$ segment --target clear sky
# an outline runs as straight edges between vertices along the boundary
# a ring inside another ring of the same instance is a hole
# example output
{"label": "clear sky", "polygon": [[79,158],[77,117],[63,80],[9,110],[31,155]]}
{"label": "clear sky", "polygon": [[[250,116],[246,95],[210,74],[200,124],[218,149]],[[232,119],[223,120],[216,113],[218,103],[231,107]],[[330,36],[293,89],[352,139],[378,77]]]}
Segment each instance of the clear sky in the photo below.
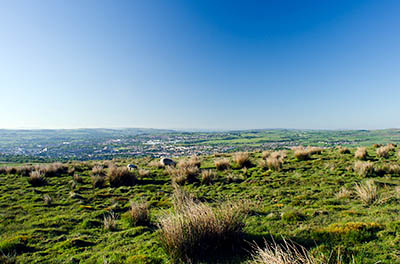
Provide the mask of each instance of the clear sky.
{"label": "clear sky", "polygon": [[366,1],[248,0],[244,1],[128,0],[43,0],[37,1],[3,0],[0,9],[0,128],[45,128],[128,127],[222,129],[275,128],[319,128],[324,129],[383,128],[400,127],[400,1]]}

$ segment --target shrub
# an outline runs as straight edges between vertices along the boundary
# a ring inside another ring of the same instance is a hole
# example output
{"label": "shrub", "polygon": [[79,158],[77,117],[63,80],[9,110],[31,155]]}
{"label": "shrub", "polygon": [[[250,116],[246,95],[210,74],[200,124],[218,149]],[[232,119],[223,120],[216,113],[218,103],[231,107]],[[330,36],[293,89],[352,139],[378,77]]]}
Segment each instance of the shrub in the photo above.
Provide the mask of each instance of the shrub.
{"label": "shrub", "polygon": [[44,179],[44,174],[42,172],[35,170],[36,171],[32,171],[30,174],[28,181],[32,186],[40,186],[45,184],[46,182],[45,177]]}
{"label": "shrub", "polygon": [[226,170],[230,168],[230,163],[229,159],[225,158],[221,159],[215,160],[215,165],[217,170],[221,171]]}
{"label": "shrub", "polygon": [[107,178],[109,182],[111,187],[127,186],[131,186],[135,184],[137,179],[136,174],[134,171],[130,171],[127,167],[122,167],[110,166],[107,173]]}
{"label": "shrub", "polygon": [[207,184],[211,184],[217,177],[217,175],[215,171],[211,170],[203,170],[201,173],[201,182]]}
{"label": "shrub", "polygon": [[377,201],[378,201],[379,197],[378,192],[378,188],[374,181],[371,179],[360,184],[356,184],[355,189],[355,191],[360,200],[367,205],[369,205]]}
{"label": "shrub", "polygon": [[251,164],[250,155],[248,152],[238,152],[233,154],[233,158],[234,162],[238,164],[240,167],[241,168],[245,167],[249,167],[253,164]]}
{"label": "shrub", "polygon": [[277,244],[274,240],[271,244],[266,243],[265,247],[261,248],[257,245],[253,246],[252,260],[248,263],[253,264],[313,264],[322,263],[310,255],[308,251],[303,247],[299,245],[295,245],[294,243],[283,240],[283,244]]}
{"label": "shrub", "polygon": [[200,259],[219,250],[231,247],[241,236],[244,225],[245,214],[237,205],[229,203],[224,203],[214,208],[206,204],[194,201],[186,198],[179,209],[174,212],[168,213],[161,217],[159,221],[159,225],[161,240],[168,253],[175,259],[181,259],[187,262],[191,262],[196,259]]}
{"label": "shrub", "polygon": [[356,161],[354,165],[354,169],[356,173],[363,177],[365,177],[371,175],[374,171],[374,167],[373,162],[368,161],[366,162],[360,161]]}
{"label": "shrub", "polygon": [[148,203],[146,203],[140,202],[142,203],[135,202],[131,202],[130,204],[129,217],[129,221],[132,226],[143,225],[147,225],[150,221],[150,214],[149,207]]}
{"label": "shrub", "polygon": [[355,153],[355,157],[356,159],[365,160],[367,157],[367,151],[365,147],[361,147],[357,148],[357,149]]}
{"label": "shrub", "polygon": [[176,168],[168,166],[167,169],[168,174],[170,175],[173,183],[181,184],[194,182],[199,172],[199,168],[197,167],[180,167]]}

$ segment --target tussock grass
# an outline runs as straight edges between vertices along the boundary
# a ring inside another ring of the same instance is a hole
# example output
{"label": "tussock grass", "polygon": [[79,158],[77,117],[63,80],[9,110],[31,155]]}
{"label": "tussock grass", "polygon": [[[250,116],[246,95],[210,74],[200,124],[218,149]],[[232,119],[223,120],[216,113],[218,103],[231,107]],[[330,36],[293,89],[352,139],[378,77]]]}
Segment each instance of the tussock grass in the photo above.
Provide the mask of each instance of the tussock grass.
{"label": "tussock grass", "polygon": [[231,166],[230,167],[230,163],[229,159],[225,158],[221,159],[219,159],[214,161],[217,170],[222,171],[229,169]]}
{"label": "tussock grass", "polygon": [[378,189],[377,185],[375,184],[374,180],[370,179],[360,184],[356,184],[355,187],[355,191],[357,195],[362,202],[367,205],[370,205],[379,200]]}
{"label": "tussock grass", "polygon": [[141,225],[145,225],[149,224],[150,220],[150,215],[149,204],[144,202],[131,202],[130,204],[129,217],[129,223],[133,226]]}
{"label": "tussock grass", "polygon": [[102,175],[92,175],[91,178],[93,188],[100,188],[104,187],[106,179],[106,177]]}
{"label": "tussock grass", "polygon": [[253,246],[252,261],[248,262],[251,264],[323,264],[314,257],[303,247],[294,243],[283,240],[283,244],[278,244],[274,241],[271,243],[264,243],[266,244],[264,248],[260,248],[257,244]]}
{"label": "tussock grass", "polygon": [[208,170],[203,170],[201,173],[201,182],[206,184],[210,184],[214,182],[216,180],[217,176],[216,172],[210,169]]}
{"label": "tussock grass", "polygon": [[337,149],[340,154],[349,154],[351,153],[349,148],[341,146],[338,146]]}
{"label": "tussock grass", "polygon": [[373,174],[374,170],[374,163],[369,161],[365,162],[361,161],[356,161],[354,164],[354,171],[359,175],[363,177],[371,176]]}
{"label": "tussock grass", "polygon": [[112,231],[116,230],[117,220],[117,218],[113,211],[109,215],[105,216],[104,215],[103,221],[104,229],[107,230]]}
{"label": "tussock grass", "polygon": [[53,200],[51,196],[47,194],[46,193],[43,197],[43,200],[46,205],[51,205]]}
{"label": "tussock grass", "polygon": [[184,166],[175,168],[175,167],[168,166],[167,168],[167,172],[171,177],[172,182],[174,183],[181,184],[194,182],[199,172],[199,168],[194,166],[190,166],[188,167]]}
{"label": "tussock grass", "polygon": [[173,259],[181,259],[187,263],[211,254],[230,247],[241,237],[243,231],[245,215],[238,205],[230,203],[222,203],[215,207],[200,202],[196,202],[187,195],[178,191],[177,197],[173,199],[180,200],[175,208],[174,212],[167,213],[159,219],[159,229],[162,243],[167,251]]}
{"label": "tussock grass", "polygon": [[366,160],[368,153],[367,154],[367,149],[364,147],[358,147],[356,151],[354,156],[355,156],[356,159],[362,160]]}
{"label": "tussock grass", "polygon": [[385,158],[389,157],[391,150],[392,152],[395,148],[394,145],[385,145],[387,146],[382,146],[376,149],[376,153],[377,157],[384,158]]}
{"label": "tussock grass", "polygon": [[34,172],[33,170],[30,174],[28,181],[32,186],[40,186],[46,184],[46,182],[45,177],[43,172],[36,170]]}
{"label": "tussock grass", "polygon": [[347,199],[351,198],[352,192],[353,191],[349,190],[343,186],[339,191],[340,192],[336,193],[336,198],[339,199]]}
{"label": "tussock grass", "polygon": [[104,167],[99,165],[95,165],[92,169],[91,173],[93,174],[91,175],[100,175],[105,176],[105,172]]}
{"label": "tussock grass", "polygon": [[271,151],[267,150],[265,151],[263,151],[262,154],[262,159],[266,160],[265,159],[271,154]]}
{"label": "tussock grass", "polygon": [[200,168],[201,164],[201,162],[198,156],[194,155],[193,155],[188,159],[184,159],[179,161],[177,165],[178,168],[180,168],[195,167]]}
{"label": "tussock grass", "polygon": [[238,164],[240,168],[249,167],[252,165],[250,158],[250,154],[247,152],[238,152],[233,154],[233,161]]}
{"label": "tussock grass", "polygon": [[149,170],[143,169],[139,169],[138,172],[138,177],[142,179],[143,178],[148,177],[152,174],[151,173]]}
{"label": "tussock grass", "polygon": [[107,173],[107,178],[109,182],[111,187],[127,186],[131,186],[135,184],[137,180],[137,177],[135,171],[130,171],[128,168],[124,167],[110,166]]}
{"label": "tussock grass", "polygon": [[272,152],[268,158],[266,160],[268,168],[272,170],[279,171],[281,170],[284,162],[284,160],[287,156],[285,151],[274,151],[276,152]]}

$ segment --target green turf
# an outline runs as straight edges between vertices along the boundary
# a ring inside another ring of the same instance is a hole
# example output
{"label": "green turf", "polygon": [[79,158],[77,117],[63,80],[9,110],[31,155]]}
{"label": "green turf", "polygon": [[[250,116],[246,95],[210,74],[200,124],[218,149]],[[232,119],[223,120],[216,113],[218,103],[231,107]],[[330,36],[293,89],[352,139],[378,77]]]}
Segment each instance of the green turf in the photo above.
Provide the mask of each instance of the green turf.
{"label": "green turf", "polygon": [[[281,171],[273,171],[257,166],[262,153],[252,153],[252,161],[255,166],[247,169],[240,169],[235,165],[228,171],[218,172],[218,179],[211,185],[202,184],[198,181],[185,185],[186,189],[200,200],[213,204],[226,200],[251,200],[257,204],[245,220],[245,234],[241,249],[229,254],[211,254],[208,263],[246,263],[250,258],[249,243],[254,241],[261,244],[273,237],[279,242],[283,237],[305,246],[315,255],[338,253],[338,248],[346,263],[400,263],[400,198],[394,188],[400,185],[400,175],[389,174],[369,175],[379,187],[379,192],[383,198],[381,202],[366,207],[353,192],[350,198],[335,198],[342,186],[354,191],[355,184],[367,180],[353,172],[354,149],[348,154],[340,154],[336,149],[326,149],[320,154],[313,155],[310,160],[297,161],[290,150]],[[149,167],[149,157],[135,160],[119,160],[114,162],[122,166],[132,162],[151,171],[151,175],[138,181],[135,186],[112,188],[107,184],[105,188],[92,188],[89,170],[85,163],[76,164],[83,171],[75,170],[84,180],[72,189],[71,184],[72,176],[67,174],[47,178],[47,186],[33,187],[29,184],[27,178],[19,175],[0,175],[0,262],[15,259],[20,263],[174,263],[162,246],[157,228],[158,218],[172,207],[171,198],[172,188],[170,178],[163,169]],[[131,227],[126,217],[130,200],[149,201],[151,211],[151,225]],[[378,167],[384,164],[400,164],[396,152],[392,152],[389,158],[383,159],[376,158],[375,151],[371,146],[368,150],[370,160]],[[117,226],[115,231],[104,230],[103,218],[112,212],[117,216]],[[201,157],[203,169],[214,169],[214,156]],[[54,200],[47,206],[43,198],[46,193]],[[229,180],[226,175],[236,175],[235,180]]]}

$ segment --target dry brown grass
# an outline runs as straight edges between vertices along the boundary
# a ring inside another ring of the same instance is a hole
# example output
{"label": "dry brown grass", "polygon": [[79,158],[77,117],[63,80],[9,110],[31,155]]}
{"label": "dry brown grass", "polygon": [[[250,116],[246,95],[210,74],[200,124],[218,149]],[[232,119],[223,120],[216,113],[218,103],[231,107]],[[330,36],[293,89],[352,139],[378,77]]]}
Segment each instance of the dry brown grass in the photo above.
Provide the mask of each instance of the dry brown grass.
{"label": "dry brown grass", "polygon": [[151,173],[149,170],[143,169],[139,169],[138,172],[138,177],[142,179],[143,178],[148,177],[152,174]]}
{"label": "dry brown grass", "polygon": [[352,192],[353,191],[346,189],[348,188],[342,187],[338,193],[336,193],[336,198],[339,199],[347,199],[351,198]]}
{"label": "dry brown grass", "polygon": [[137,176],[135,171],[131,171],[126,167],[109,166],[107,173],[107,178],[109,182],[111,187],[127,186],[131,186],[135,184],[137,180]]}
{"label": "dry brown grass", "polygon": [[291,149],[294,151],[294,155],[297,160],[308,160],[310,158],[311,154],[309,150],[308,149],[301,146],[299,147],[295,147]]}
{"label": "dry brown grass", "polygon": [[280,171],[282,168],[284,161],[284,160],[287,156],[285,151],[274,151],[276,152],[272,152],[266,160],[267,163],[267,167],[272,170]]}
{"label": "dry brown grass", "polygon": [[393,145],[385,145],[387,146],[382,146],[376,149],[376,151],[377,157],[384,158],[385,158],[389,157],[390,153],[395,149]]}
{"label": "dry brown grass", "polygon": [[365,161],[367,162],[361,161],[356,161],[354,164],[354,171],[361,176],[364,177],[371,176],[374,171],[374,163],[370,161]]}
{"label": "dry brown grass", "polygon": [[32,186],[40,186],[45,184],[46,182],[45,177],[43,172],[36,170],[34,172],[33,170],[30,174],[28,181]]}
{"label": "dry brown grass", "polygon": [[224,203],[214,207],[200,202],[196,202],[185,194],[178,194],[180,201],[174,212],[165,213],[159,220],[159,225],[161,240],[171,257],[176,260],[181,259],[186,263],[191,262],[196,259],[203,258],[211,253],[215,253],[219,250],[231,247],[234,242],[241,236],[244,225],[245,215],[238,205],[230,203]]}
{"label": "dry brown grass", "polygon": [[368,153],[367,154],[367,149],[364,147],[358,147],[356,151],[354,156],[355,156],[356,159],[362,160],[366,160]]}
{"label": "dry brown grass", "polygon": [[162,164],[161,163],[158,159],[156,159],[152,160],[150,163],[149,161],[149,166],[155,168],[160,168],[158,169],[162,168],[166,167]]}
{"label": "dry brown grass", "polygon": [[83,183],[83,180],[81,176],[77,174],[74,174],[73,176],[73,180],[77,183]]}
{"label": "dry brown grass", "polygon": [[229,159],[225,158],[221,159],[219,159],[214,161],[217,170],[221,171],[226,170],[230,168],[230,163]]}
{"label": "dry brown grass", "polygon": [[370,179],[360,184],[356,184],[355,189],[355,191],[360,200],[367,205],[370,205],[379,200],[378,189],[377,185],[375,184],[374,180]]}
{"label": "dry brown grass", "polygon": [[254,251],[252,255],[252,260],[248,263],[253,264],[321,264],[323,263],[312,256],[310,254],[305,248],[299,245],[283,240],[283,244],[278,244],[274,241],[271,243],[266,243],[265,247],[261,248],[257,245],[252,246]]}
{"label": "dry brown grass", "polygon": [[104,187],[105,183],[105,179],[106,177],[102,175],[92,175],[91,178],[93,188],[100,188]]}
{"label": "dry brown grass", "polygon": [[44,194],[43,196],[43,200],[46,205],[51,205],[53,200],[51,196],[47,194]]}
{"label": "dry brown grass", "polygon": [[263,151],[262,154],[262,159],[266,160],[265,159],[271,154],[271,151],[267,150],[265,151]]}
{"label": "dry brown grass", "polygon": [[150,220],[150,215],[149,204],[144,202],[131,202],[130,204],[129,217],[129,223],[133,226],[141,225],[145,225],[149,224]]}
{"label": "dry brown grass", "polygon": [[113,211],[109,215],[105,216],[104,216],[103,220],[104,228],[105,230],[109,230],[111,231],[116,230],[117,220],[117,218]]}
{"label": "dry brown grass", "polygon": [[95,165],[92,169],[91,173],[93,174],[91,175],[103,175],[103,176],[105,175],[105,171],[103,166],[97,165]]}
{"label": "dry brown grass", "polygon": [[342,154],[349,154],[351,153],[349,148],[340,146],[337,147],[339,153]]}
{"label": "dry brown grass", "polygon": [[199,168],[194,166],[190,167],[182,166],[184,167],[179,167],[175,168],[175,167],[168,166],[167,168],[167,172],[171,177],[172,182],[178,184],[191,183],[195,181],[197,176],[199,173]]}
{"label": "dry brown grass", "polygon": [[400,199],[400,186],[396,186],[394,189],[395,193],[398,199],[399,197]]}
{"label": "dry brown grass", "polygon": [[208,170],[203,170],[201,173],[201,182],[206,184],[210,184],[214,182],[216,180],[217,176],[216,172],[210,169]]}
{"label": "dry brown grass", "polygon": [[233,154],[233,161],[238,164],[240,168],[246,167],[250,167],[252,164],[250,158],[250,154],[247,152],[238,152]]}

